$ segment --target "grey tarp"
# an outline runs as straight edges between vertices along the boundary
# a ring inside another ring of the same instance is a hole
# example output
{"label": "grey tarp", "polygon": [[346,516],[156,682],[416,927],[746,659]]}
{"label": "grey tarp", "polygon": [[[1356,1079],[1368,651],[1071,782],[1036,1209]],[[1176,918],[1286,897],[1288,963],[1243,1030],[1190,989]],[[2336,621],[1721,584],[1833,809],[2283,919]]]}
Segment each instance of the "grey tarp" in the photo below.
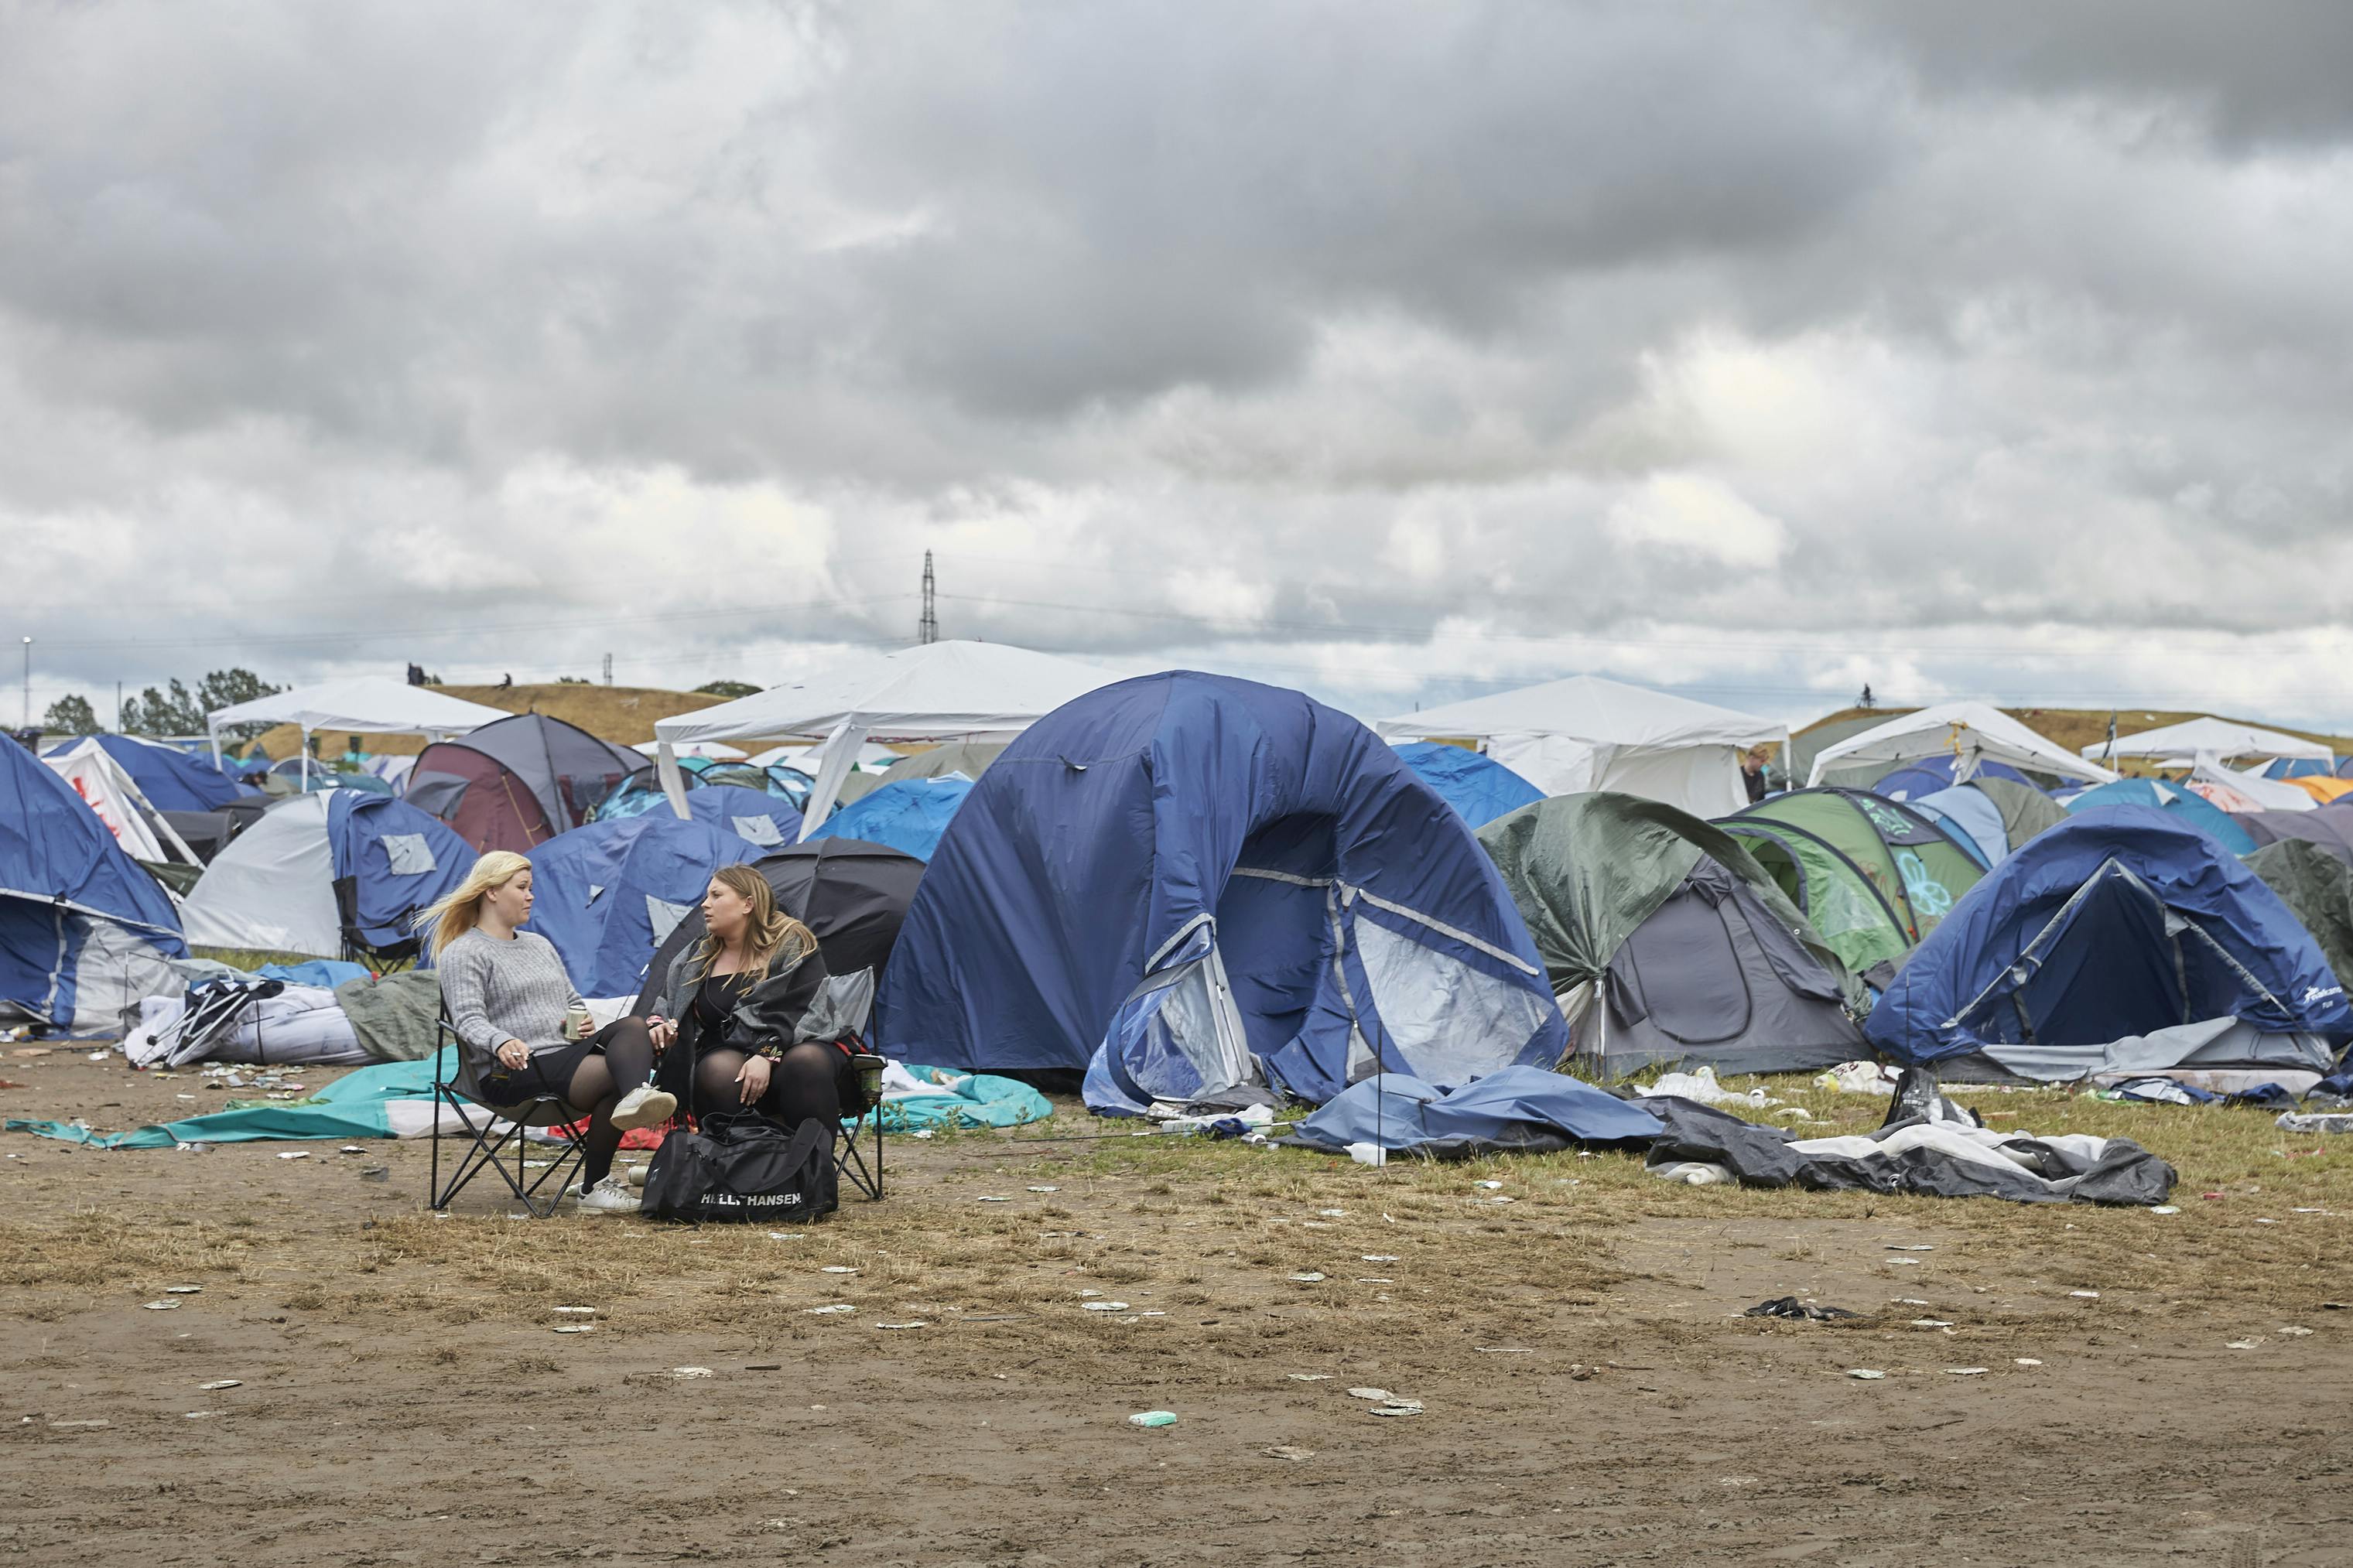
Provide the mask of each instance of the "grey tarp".
{"label": "grey tarp", "polygon": [[2268,811],[2236,815],[2234,820],[2261,846],[2287,841],[2307,841],[2353,866],[2353,806],[2333,804],[2307,811]]}
{"label": "grey tarp", "polygon": [[1981,776],[1969,781],[1969,785],[1986,795],[2000,811],[2009,848],[2014,851],[2040,833],[2066,820],[2069,814],[2046,793],[2014,780]]}
{"label": "grey tarp", "polygon": [[2300,839],[2283,839],[2261,847],[2244,861],[2287,906],[2313,938],[2340,983],[2353,976],[2353,867],[2316,843]]}

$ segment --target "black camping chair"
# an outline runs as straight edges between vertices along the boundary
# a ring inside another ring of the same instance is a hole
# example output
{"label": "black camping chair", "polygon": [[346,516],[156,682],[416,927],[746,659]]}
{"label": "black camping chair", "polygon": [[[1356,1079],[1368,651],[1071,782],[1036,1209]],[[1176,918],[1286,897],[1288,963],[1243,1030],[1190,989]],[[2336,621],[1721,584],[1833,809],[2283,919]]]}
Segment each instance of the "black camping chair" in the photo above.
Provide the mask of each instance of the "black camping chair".
{"label": "black camping chair", "polygon": [[[332,884],[341,932],[342,957],[348,962],[364,963],[382,972],[414,963],[421,951],[422,934],[414,934],[385,943],[372,943],[360,921],[356,876],[336,878]],[[390,923],[395,930],[407,930],[417,911],[412,907],[400,912]]]}
{"label": "black camping chair", "polygon": [[[844,1120],[850,1123],[846,1131],[838,1131],[835,1158],[836,1176],[859,1189],[871,1201],[881,1201],[884,1193],[883,1146],[882,1076],[886,1063],[881,1056],[860,1050],[849,1055],[845,1071],[839,1076],[845,1091]],[[869,1119],[872,1129],[872,1160],[870,1167],[860,1142]]]}
{"label": "black camping chair", "polygon": [[[428,1207],[443,1212],[470,1182],[485,1170],[495,1172],[533,1218],[552,1215],[585,1158],[585,1145],[573,1125],[585,1116],[556,1096],[540,1095],[522,1105],[503,1108],[491,1106],[481,1099],[475,1075],[459,1042],[445,1003],[438,1015],[435,1077],[435,1110],[438,1121],[444,1107],[455,1114],[470,1141],[445,1186],[439,1175],[440,1127],[434,1128],[428,1181]],[[525,1164],[525,1152],[534,1145],[525,1135],[526,1129],[549,1126],[562,1128],[565,1142],[555,1158],[533,1176]],[[501,1160],[510,1144],[514,1150],[512,1168]],[[553,1180],[555,1191],[543,1198],[538,1194]]]}

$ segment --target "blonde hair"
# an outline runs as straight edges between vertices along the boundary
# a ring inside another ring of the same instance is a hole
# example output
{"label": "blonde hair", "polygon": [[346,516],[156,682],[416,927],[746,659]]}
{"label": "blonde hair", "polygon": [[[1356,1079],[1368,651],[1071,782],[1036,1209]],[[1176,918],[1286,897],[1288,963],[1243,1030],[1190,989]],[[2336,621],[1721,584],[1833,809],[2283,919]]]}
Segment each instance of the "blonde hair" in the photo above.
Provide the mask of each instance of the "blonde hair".
{"label": "blonde hair", "polygon": [[425,946],[436,957],[450,944],[480,923],[480,902],[485,894],[505,886],[517,875],[532,868],[525,856],[510,850],[495,850],[480,855],[459,887],[417,914],[412,928],[427,932]]}
{"label": "blonde hair", "polygon": [[[736,864],[717,868],[711,878],[745,900],[750,908],[743,940],[747,963],[743,973],[753,984],[765,979],[777,958],[789,957],[788,968],[798,964],[818,949],[817,940],[809,928],[777,907],[772,887],[759,872],[748,865]],[[707,931],[691,953],[691,971],[698,981],[708,976],[722,950],[722,942]]]}

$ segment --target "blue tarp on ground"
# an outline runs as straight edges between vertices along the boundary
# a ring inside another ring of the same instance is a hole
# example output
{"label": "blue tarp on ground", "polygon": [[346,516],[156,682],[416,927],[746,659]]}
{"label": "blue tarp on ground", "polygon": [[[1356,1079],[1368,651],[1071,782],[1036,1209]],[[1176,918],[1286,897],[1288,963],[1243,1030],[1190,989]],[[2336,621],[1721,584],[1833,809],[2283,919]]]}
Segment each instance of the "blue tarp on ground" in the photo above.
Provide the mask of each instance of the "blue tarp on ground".
{"label": "blue tarp on ground", "polygon": [[1660,1134],[1663,1124],[1648,1111],[1571,1077],[1532,1067],[1512,1067],[1448,1093],[1412,1077],[1388,1072],[1353,1085],[1297,1126],[1295,1138],[1335,1150],[1364,1142],[1398,1152],[1468,1153],[1562,1147],[1568,1143],[1647,1142]]}
{"label": "blue tarp on ground", "polygon": [[721,866],[751,862],[762,852],[739,836],[702,821],[684,821],[664,811],[613,821],[601,821],[565,832],[531,850],[535,903],[528,929],[545,936],[557,949],[575,985],[584,996],[637,995],[657,948],[704,895],[712,873]]}
{"label": "blue tarp on ground", "polygon": [[879,998],[878,1037],[893,1056],[986,1070],[1085,1068],[1108,1038],[1122,1047],[1108,1065],[1132,1092],[1168,1099],[1240,1080],[1253,1052],[1295,1093],[1323,1100],[1381,1064],[1453,1084],[1518,1061],[1556,1060],[1567,1037],[1530,938],[1497,873],[1461,817],[1363,724],[1300,693],[1221,677],[1172,671],[1115,684],[1079,698],[1030,727],[986,772],[940,843],[906,919]]}
{"label": "blue tarp on ground", "polygon": [[2213,803],[2179,785],[2147,778],[2126,778],[2080,792],[2063,803],[2069,814],[2116,806],[2139,806],[2161,809],[2209,834],[2234,857],[2251,854],[2259,847],[2253,836]]}
{"label": "blue tarp on ground", "polygon": [[104,823],[64,780],[22,746],[0,741],[0,1008],[78,1032],[105,1029],[122,1007],[135,1004],[166,958],[186,956],[178,914],[161,885],[123,852]]}
{"label": "blue tarp on ground", "polygon": [[928,862],[951,822],[975,785],[968,778],[942,776],[907,779],[882,784],[858,800],[831,813],[809,838],[844,837],[883,845]]}
{"label": "blue tarp on ground", "polygon": [[1900,1062],[1935,1061],[2000,1047],[2090,1047],[2206,1020],[2234,1017],[2262,1033],[2340,1036],[2353,1029],[2344,991],[2310,936],[2277,896],[2211,837],[2163,811],[2130,805],[2092,809],[2031,839],[1963,897],[1899,971],[1867,1021],[1870,1043]]}
{"label": "blue tarp on ground", "polygon": [[1474,828],[1545,798],[1544,792],[1506,766],[1465,747],[1433,742],[1418,742],[1396,747],[1398,755]]}
{"label": "blue tarp on ground", "polygon": [[[91,737],[127,773],[153,807],[160,811],[208,811],[259,794],[212,766],[208,758],[201,762],[177,751],[122,735],[108,733]],[[55,756],[79,743],[79,738],[52,748],[48,755]]]}
{"label": "blue tarp on ground", "polygon": [[443,822],[393,797],[339,787],[329,794],[326,824],[335,878],[355,879],[357,926],[366,944],[387,948],[412,936],[417,914],[461,885],[478,853]]}

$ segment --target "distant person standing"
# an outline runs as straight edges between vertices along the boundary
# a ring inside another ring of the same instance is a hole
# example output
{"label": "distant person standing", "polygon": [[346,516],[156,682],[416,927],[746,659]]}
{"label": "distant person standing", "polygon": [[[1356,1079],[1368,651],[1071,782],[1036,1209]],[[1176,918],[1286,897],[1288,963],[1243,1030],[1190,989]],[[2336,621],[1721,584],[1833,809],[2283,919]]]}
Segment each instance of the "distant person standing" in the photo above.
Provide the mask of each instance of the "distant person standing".
{"label": "distant person standing", "polygon": [[1740,764],[1747,800],[1752,805],[1763,802],[1768,792],[1767,763],[1770,755],[1770,747],[1759,744],[1743,753]]}
{"label": "distant person standing", "polygon": [[406,667],[406,684],[413,687],[419,687],[425,684],[425,672],[420,665],[411,660]]}

